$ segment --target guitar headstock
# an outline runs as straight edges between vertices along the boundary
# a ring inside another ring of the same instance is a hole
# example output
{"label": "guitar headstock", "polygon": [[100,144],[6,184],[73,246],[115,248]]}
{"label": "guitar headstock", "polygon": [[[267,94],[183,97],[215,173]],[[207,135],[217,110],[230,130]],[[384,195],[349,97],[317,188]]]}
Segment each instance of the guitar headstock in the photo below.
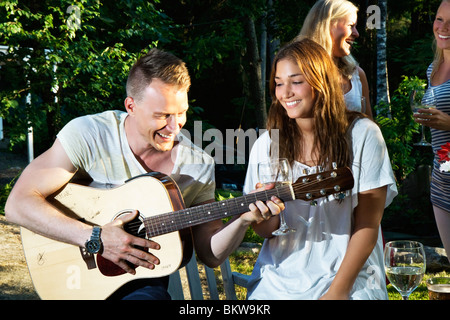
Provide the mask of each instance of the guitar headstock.
{"label": "guitar headstock", "polygon": [[292,186],[296,199],[311,200],[333,194],[340,194],[347,190],[352,189],[354,185],[354,179],[351,170],[347,167],[344,167],[317,173],[300,177]]}

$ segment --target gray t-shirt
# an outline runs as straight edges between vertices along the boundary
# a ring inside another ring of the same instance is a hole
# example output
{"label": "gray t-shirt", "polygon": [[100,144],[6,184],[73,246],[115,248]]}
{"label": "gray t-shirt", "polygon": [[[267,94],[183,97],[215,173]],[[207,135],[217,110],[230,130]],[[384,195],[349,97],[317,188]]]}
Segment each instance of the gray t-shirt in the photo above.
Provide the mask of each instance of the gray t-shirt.
{"label": "gray t-shirt", "polygon": [[[140,163],[136,159],[129,146],[123,125],[128,113],[120,111],[106,111],[98,114],[83,116],[70,121],[57,136],[74,166],[82,173],[87,173],[96,183],[120,185],[130,178],[147,173]],[[200,148],[196,146],[187,138],[180,134],[178,138],[179,142],[172,152],[175,165],[170,176],[177,184],[182,194],[186,208],[209,200],[214,199],[215,182],[214,169],[214,160]]]}

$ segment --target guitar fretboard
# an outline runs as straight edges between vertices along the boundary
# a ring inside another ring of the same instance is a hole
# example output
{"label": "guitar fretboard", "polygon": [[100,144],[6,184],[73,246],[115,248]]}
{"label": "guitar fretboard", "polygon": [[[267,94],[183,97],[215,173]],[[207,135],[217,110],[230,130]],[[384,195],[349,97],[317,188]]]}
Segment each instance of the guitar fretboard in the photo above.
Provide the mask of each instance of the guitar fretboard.
{"label": "guitar fretboard", "polygon": [[283,185],[276,188],[272,189],[248,194],[244,196],[206,204],[160,215],[146,218],[144,220],[144,224],[149,238],[190,227],[203,223],[229,217],[249,211],[249,205],[259,200],[264,201],[269,200],[272,196],[276,196],[283,201],[289,201],[294,200],[292,190],[290,185]]}

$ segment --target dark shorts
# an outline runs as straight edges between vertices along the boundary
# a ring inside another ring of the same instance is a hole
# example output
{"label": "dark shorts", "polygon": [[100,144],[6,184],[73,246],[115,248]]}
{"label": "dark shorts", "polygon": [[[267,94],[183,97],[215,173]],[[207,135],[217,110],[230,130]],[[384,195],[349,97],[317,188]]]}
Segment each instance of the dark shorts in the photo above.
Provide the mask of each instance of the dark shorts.
{"label": "dark shorts", "polygon": [[169,276],[165,277],[152,279],[144,279],[140,280],[132,281],[126,284],[120,288],[108,298],[114,300],[171,300],[171,297],[168,291]]}

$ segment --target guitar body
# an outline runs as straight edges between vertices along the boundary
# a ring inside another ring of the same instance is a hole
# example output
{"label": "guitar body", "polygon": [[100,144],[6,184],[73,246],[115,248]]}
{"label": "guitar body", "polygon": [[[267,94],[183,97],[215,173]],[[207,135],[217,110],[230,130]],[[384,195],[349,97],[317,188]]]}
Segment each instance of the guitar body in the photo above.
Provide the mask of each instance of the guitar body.
{"label": "guitar body", "polygon": [[[161,263],[152,270],[142,267],[136,268],[136,274],[121,273],[116,275],[107,275],[103,274],[94,255],[83,254],[79,247],[52,240],[22,228],[21,233],[24,252],[32,280],[37,292],[42,299],[104,299],[108,297],[125,283],[138,279],[160,277],[171,274],[179,268],[183,261],[183,243],[180,237],[180,232],[173,232],[157,236],[153,240],[160,244],[161,250],[149,250],[159,258]],[[132,209],[137,209],[142,217],[148,217],[182,209],[184,204],[177,186],[168,177],[161,175],[144,175],[135,178],[121,186],[108,189],[101,189],[69,183],[50,201],[69,216],[93,224],[102,226],[110,222],[122,214],[129,213]],[[187,238],[187,250],[193,250],[189,231]],[[192,251],[185,256],[191,258]]]}

